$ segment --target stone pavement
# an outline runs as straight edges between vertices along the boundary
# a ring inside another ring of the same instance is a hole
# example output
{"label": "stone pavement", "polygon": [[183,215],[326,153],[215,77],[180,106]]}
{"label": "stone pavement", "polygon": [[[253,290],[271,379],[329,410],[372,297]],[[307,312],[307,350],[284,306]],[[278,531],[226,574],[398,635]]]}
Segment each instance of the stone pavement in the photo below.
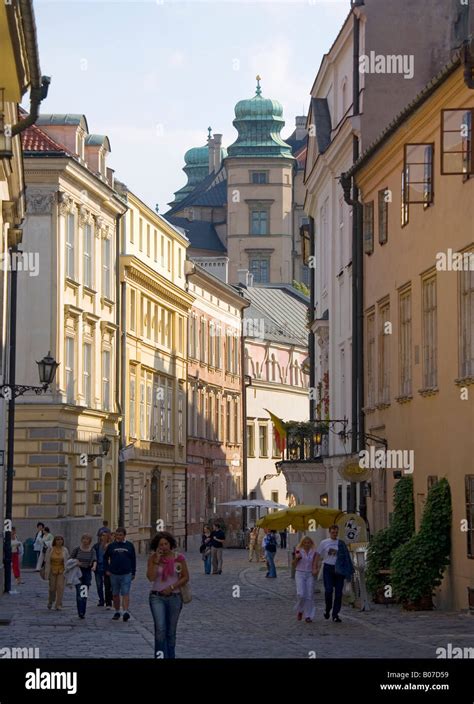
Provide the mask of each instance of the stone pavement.
{"label": "stone pavement", "polygon": [[[224,550],[223,575],[205,575],[199,553],[187,555],[192,581],[193,601],[183,607],[177,634],[177,657],[182,658],[380,658],[436,658],[436,647],[474,647],[474,618],[466,614],[438,612],[403,612],[396,606],[373,605],[373,610],[362,613],[348,606],[341,611],[343,622],[338,624],[323,619],[323,593],[316,594],[317,615],[314,623],[297,622],[295,612],[295,584],[289,575],[286,553],[277,555],[278,579],[266,580],[264,564],[249,563],[245,550]],[[113,612],[97,607],[95,584],[91,589],[86,619],[81,621],[77,616],[74,591],[66,590],[63,611],[47,610],[47,583],[41,580],[38,573],[26,571],[22,574],[25,584],[14,588],[19,592],[0,597],[0,612],[11,612],[13,617],[10,625],[0,625],[0,647],[38,647],[40,657],[63,658],[151,658],[154,652],[153,624],[148,604],[149,584],[145,577],[145,558],[140,555],[137,575],[131,591],[131,619],[128,623],[111,621]]]}

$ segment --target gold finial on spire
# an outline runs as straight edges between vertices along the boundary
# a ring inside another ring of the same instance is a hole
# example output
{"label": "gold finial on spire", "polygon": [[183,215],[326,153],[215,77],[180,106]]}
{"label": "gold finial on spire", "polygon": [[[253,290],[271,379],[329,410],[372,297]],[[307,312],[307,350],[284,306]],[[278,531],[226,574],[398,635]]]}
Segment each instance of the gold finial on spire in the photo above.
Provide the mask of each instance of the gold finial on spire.
{"label": "gold finial on spire", "polygon": [[260,85],[261,77],[259,74],[257,74],[256,79],[257,80],[257,84],[256,95],[261,95],[261,89]]}

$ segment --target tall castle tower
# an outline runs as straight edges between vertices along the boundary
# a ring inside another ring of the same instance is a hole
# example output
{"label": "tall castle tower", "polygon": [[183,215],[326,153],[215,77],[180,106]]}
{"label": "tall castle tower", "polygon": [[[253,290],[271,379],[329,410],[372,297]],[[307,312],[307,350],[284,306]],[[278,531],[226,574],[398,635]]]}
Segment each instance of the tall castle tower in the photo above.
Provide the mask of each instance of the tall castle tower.
{"label": "tall castle tower", "polygon": [[263,97],[258,75],[256,93],[253,98],[239,101],[235,108],[235,118],[233,123],[238,132],[238,139],[229,147],[225,165],[227,176],[227,250],[229,258],[229,278],[232,283],[238,281],[238,270],[248,269],[254,277],[254,283],[291,283],[293,174],[295,162],[290,145],[281,139],[280,132],[284,126],[283,109],[280,102]]}
{"label": "tall castle tower", "polygon": [[244,272],[249,271],[253,276],[253,284],[290,284],[295,280],[308,283],[309,277],[301,255],[299,229],[305,216],[303,210],[304,197],[303,178],[307,139],[304,116],[296,117],[296,130],[284,142],[280,133],[285,124],[282,105],[277,101],[263,97],[258,75],[255,96],[236,103],[234,124],[238,134],[237,139],[227,150],[221,145],[222,135],[209,133],[207,145],[186,151],[184,170],[188,178],[188,184],[176,192],[171,208],[165,216],[170,222],[184,230],[191,243],[187,254],[230,284],[247,281]]}

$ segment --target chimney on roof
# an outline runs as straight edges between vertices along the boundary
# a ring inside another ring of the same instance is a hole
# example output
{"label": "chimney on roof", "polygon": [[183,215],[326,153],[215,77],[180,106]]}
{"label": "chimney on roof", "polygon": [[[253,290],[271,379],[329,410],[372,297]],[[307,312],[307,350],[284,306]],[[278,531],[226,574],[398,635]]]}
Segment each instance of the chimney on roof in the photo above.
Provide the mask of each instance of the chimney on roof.
{"label": "chimney on roof", "polygon": [[219,170],[221,163],[221,156],[222,134],[215,134],[212,138],[210,137],[208,141],[209,157],[209,173],[216,172]]}
{"label": "chimney on roof", "polygon": [[214,171],[217,172],[221,165],[221,154],[222,138],[222,134],[214,134],[213,138],[214,146]]}
{"label": "chimney on roof", "polygon": [[295,120],[296,132],[295,137],[297,141],[299,141],[305,138],[307,134],[306,123],[307,117],[303,115],[304,116],[296,116]]}
{"label": "chimney on roof", "polygon": [[209,169],[209,173],[212,173],[215,169],[215,143],[214,138],[209,136],[208,143],[208,151]]}
{"label": "chimney on roof", "polygon": [[237,269],[238,280],[238,284],[248,287],[253,286],[253,274],[250,273],[248,269]]}

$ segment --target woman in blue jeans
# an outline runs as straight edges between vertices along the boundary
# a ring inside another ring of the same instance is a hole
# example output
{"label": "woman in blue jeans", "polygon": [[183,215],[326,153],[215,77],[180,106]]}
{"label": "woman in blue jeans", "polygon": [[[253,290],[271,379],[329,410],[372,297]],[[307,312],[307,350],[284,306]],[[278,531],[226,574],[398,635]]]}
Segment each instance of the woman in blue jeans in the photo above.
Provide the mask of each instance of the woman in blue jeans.
{"label": "woman in blue jeans", "polygon": [[80,546],[75,548],[71,554],[71,558],[77,559],[77,563],[81,571],[81,579],[80,583],[76,585],[76,600],[79,619],[84,619],[86,612],[88,594],[92,579],[92,572],[95,572],[97,561],[96,551],[92,546],[92,536],[89,534],[84,534],[81,538]]}
{"label": "woman in blue jeans", "polygon": [[175,553],[176,539],[168,532],[159,532],[152,540],[150,546],[152,552],[148,560],[147,571],[147,578],[152,584],[149,601],[155,628],[155,658],[175,659],[176,632],[179,617],[182,607],[182,600],[180,588],[189,581],[189,574],[184,555]]}

